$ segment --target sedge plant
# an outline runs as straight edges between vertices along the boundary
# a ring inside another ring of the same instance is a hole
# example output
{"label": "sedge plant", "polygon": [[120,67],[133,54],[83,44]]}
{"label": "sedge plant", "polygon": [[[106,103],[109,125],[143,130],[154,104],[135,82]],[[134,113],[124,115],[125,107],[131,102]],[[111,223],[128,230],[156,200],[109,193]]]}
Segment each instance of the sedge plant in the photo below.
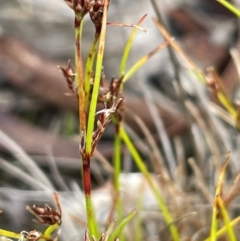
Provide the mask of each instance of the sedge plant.
{"label": "sedge plant", "polygon": [[[121,166],[121,138],[132,155],[139,169],[144,175],[159,203],[159,208],[163,211],[163,215],[174,240],[180,240],[178,232],[170,213],[157,187],[152,181],[149,173],[136,149],[132,144],[122,122],[123,100],[123,83],[129,79],[146,61],[156,53],[169,44],[167,40],[141,59],[126,72],[126,65],[132,42],[138,29],[142,29],[139,26],[146,16],[141,19],[137,25],[127,24],[119,24],[109,23],[112,25],[134,27],[133,31],[125,48],[120,67],[120,77],[117,79],[112,79],[108,89],[103,85],[102,66],[106,34],[107,16],[107,12],[109,5],[109,1],[87,1],[83,4],[77,1],[66,1],[75,13],[75,66],[76,70],[74,71],[70,64],[67,68],[60,67],[72,92],[77,96],[79,105],[80,153],[83,165],[83,184],[85,195],[89,234],[90,238],[93,236],[99,237],[99,232],[97,226],[91,199],[91,187],[90,168],[91,158],[98,142],[109,121],[112,120],[115,125],[114,157],[115,175],[114,182],[117,199],[117,211],[120,226],[123,220],[121,204],[119,193],[119,177]],[[84,69],[81,54],[81,27],[83,18],[88,12],[92,21],[95,26],[95,35],[87,60],[85,70]],[[101,103],[105,106],[102,110],[96,111],[97,103]],[[95,69],[93,64],[96,55],[96,60]],[[95,123],[97,127],[94,131]],[[120,237],[124,240],[124,235]],[[129,217],[133,216],[132,213]]]}
{"label": "sedge plant", "polygon": [[[120,234],[122,241],[125,237],[121,236],[122,230],[127,223],[136,215],[136,209],[124,218],[122,214],[121,201],[119,195],[119,179],[121,167],[121,140],[125,143],[138,167],[145,177],[157,200],[161,211],[174,241],[180,240],[177,227],[174,223],[174,219],[171,215],[156,185],[153,181],[139,153],[132,143],[130,138],[125,130],[123,122],[123,84],[150,58],[156,53],[168,45],[169,41],[164,42],[134,64],[129,70],[126,70],[126,65],[131,46],[135,35],[138,29],[143,29],[139,26],[143,21],[146,16],[140,19],[137,25],[131,24],[117,24],[111,23],[111,25],[134,27],[133,31],[123,53],[123,57],[121,62],[119,78],[111,80],[108,87],[104,87],[104,78],[102,74],[102,67],[107,26],[107,14],[110,2],[109,0],[95,1],[65,0],[68,5],[74,12],[75,16],[74,20],[75,34],[75,63],[73,68],[70,60],[67,67],[59,67],[65,78],[69,88],[75,96],[78,103],[79,111],[79,133],[80,137],[79,152],[82,162],[82,175],[85,198],[88,231],[85,237],[86,240],[102,239],[94,212],[91,196],[91,175],[90,173],[91,159],[99,141],[108,123],[112,120],[116,127],[116,132],[114,146],[114,150],[115,175],[114,184],[116,188],[118,221],[116,228],[112,231],[112,225],[111,223],[104,240],[115,240]],[[61,212],[60,205],[57,205],[59,211],[54,211],[47,205],[43,208],[35,205],[31,207],[26,208],[35,215],[39,221],[49,225],[44,234],[36,233],[36,239],[52,239],[52,233],[61,225]],[[81,41],[82,37],[83,19],[88,13],[95,27],[95,34],[85,67],[83,62]],[[22,234],[17,234],[3,230],[0,230],[1,235],[22,240]],[[34,233],[26,233],[24,239],[28,240],[28,235],[32,236]],[[99,103],[103,106],[100,110],[96,108]],[[58,200],[55,195],[55,201]]]}
{"label": "sedge plant", "polygon": [[[103,85],[102,65],[103,59],[106,34],[107,16],[110,1],[91,1],[67,0],[65,1],[75,14],[74,22],[75,30],[75,68],[73,68],[70,60],[67,67],[59,67],[65,78],[69,88],[76,97],[79,108],[79,127],[80,139],[79,150],[82,161],[82,175],[85,198],[88,230],[85,239],[93,240],[94,238],[103,240],[103,237],[100,233],[94,213],[91,197],[91,183],[90,166],[91,158],[102,135],[108,123],[112,120],[115,122],[119,141],[120,141],[120,122],[122,121],[123,99],[121,92],[122,88],[123,78],[128,79],[144,61],[131,69],[130,74],[124,75],[122,73],[119,79],[112,79],[108,88]],[[47,240],[52,239],[52,234],[61,224],[61,210],[56,193],[54,196],[57,204],[57,211],[55,211],[48,206],[42,207],[35,205],[26,208],[36,216],[39,222],[50,225],[43,234],[30,232],[18,234],[4,230],[0,230],[0,234],[7,237],[22,240],[28,240],[32,236],[34,240],[43,239]],[[88,13],[95,27],[95,35],[91,49],[85,67],[83,62],[81,41],[82,35],[83,19]],[[135,210],[124,218],[119,214],[119,219],[118,224],[112,232],[112,224],[109,228],[105,240],[115,240],[120,234],[125,225],[135,216]],[[115,145],[117,154],[119,156],[121,145],[118,141]],[[129,26],[139,28],[138,26],[130,24],[116,24],[119,26]],[[97,104],[102,104],[103,108],[97,111]],[[123,58],[123,63],[127,61],[127,58]],[[96,56],[96,65],[93,64]],[[118,172],[121,166],[117,166]],[[159,50],[163,47],[161,44]]]}

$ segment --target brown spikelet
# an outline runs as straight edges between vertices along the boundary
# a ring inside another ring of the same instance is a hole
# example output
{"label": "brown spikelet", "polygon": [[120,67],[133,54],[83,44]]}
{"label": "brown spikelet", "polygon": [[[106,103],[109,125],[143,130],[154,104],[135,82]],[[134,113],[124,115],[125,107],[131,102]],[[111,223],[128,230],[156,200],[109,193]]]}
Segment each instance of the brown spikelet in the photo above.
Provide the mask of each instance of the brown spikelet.
{"label": "brown spikelet", "polygon": [[66,67],[58,66],[58,67],[61,71],[65,79],[70,90],[76,95],[77,95],[77,86],[75,82],[75,74],[71,64],[71,63],[70,59],[68,62],[68,66]]}
{"label": "brown spikelet", "polygon": [[51,208],[49,205],[45,204],[43,207],[38,205],[32,205],[32,207],[28,206],[25,208],[34,215],[37,219],[38,220],[33,220],[44,224],[53,225],[57,223],[60,226],[62,222],[62,214],[61,207],[59,201],[58,196],[56,192],[54,192],[54,199],[56,207],[56,209]]}

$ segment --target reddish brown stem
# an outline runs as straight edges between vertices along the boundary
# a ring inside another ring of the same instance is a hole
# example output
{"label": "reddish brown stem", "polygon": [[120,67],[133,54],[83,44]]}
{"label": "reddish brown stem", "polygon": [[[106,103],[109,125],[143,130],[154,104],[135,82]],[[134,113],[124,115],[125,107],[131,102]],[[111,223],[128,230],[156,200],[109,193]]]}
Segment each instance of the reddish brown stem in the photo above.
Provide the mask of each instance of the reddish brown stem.
{"label": "reddish brown stem", "polygon": [[87,156],[86,154],[85,159],[83,162],[83,178],[84,182],[83,183],[84,187],[85,195],[90,196],[91,194],[91,183],[90,166],[90,158],[88,154]]}
{"label": "reddish brown stem", "polygon": [[92,205],[91,196],[91,185],[90,166],[90,157],[89,155],[85,155],[83,162],[83,183],[85,195],[86,209],[87,212],[88,226],[90,233],[90,234],[95,236],[98,235],[97,227],[93,209]]}
{"label": "reddish brown stem", "polygon": [[76,67],[77,81],[78,87],[79,107],[79,111],[80,131],[80,135],[81,135],[85,132],[86,128],[86,121],[85,104],[85,100],[84,81],[84,74],[82,58],[81,54],[80,37],[80,27],[82,19],[82,17],[79,17],[77,14],[75,17],[75,40],[76,56],[76,60],[75,58],[76,63]]}

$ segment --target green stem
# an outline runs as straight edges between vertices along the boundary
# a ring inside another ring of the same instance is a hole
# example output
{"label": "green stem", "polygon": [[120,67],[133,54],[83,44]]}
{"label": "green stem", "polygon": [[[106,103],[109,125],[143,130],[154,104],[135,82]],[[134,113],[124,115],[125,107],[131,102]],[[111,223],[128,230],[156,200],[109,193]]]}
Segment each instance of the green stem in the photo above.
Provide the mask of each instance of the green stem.
{"label": "green stem", "polygon": [[[75,80],[78,86],[79,113],[79,118],[80,138],[85,140],[86,132],[86,114],[85,99],[84,80],[84,76],[83,63],[81,53],[81,37],[82,27],[81,29],[82,24],[83,14],[79,13],[76,13],[75,18],[75,56],[76,76]],[[84,153],[83,160],[83,166],[82,170],[83,174],[83,184],[85,195],[86,208],[87,216],[88,226],[90,237],[97,236],[97,226],[93,210],[91,198],[91,186],[90,163],[90,156],[88,153]]]}
{"label": "green stem", "polygon": [[51,237],[51,235],[55,230],[59,228],[59,225],[57,224],[53,224],[55,225],[51,225],[45,230],[44,235],[45,237],[50,239]]}
{"label": "green stem", "polygon": [[163,216],[166,222],[169,226],[169,229],[171,234],[174,241],[179,241],[180,239],[179,233],[177,228],[171,215],[157,187],[154,183],[146,167],[139,154],[134,146],[125,130],[121,127],[119,131],[119,133],[122,139],[128,148],[135,162],[139,169],[145,177],[155,196],[159,206],[163,214]]}
{"label": "green stem", "polygon": [[216,236],[218,224],[217,215],[217,209],[214,204],[212,216],[211,230],[210,234],[211,232],[210,239],[211,241],[215,241],[216,240]]}
{"label": "green stem", "polygon": [[229,238],[230,241],[237,241],[236,236],[235,236],[233,227],[230,224],[231,220],[227,211],[226,206],[225,208],[224,203],[221,197],[219,197],[221,196],[217,197],[217,201],[223,218]]}
{"label": "green stem", "polygon": [[236,121],[237,116],[237,112],[236,110],[229,99],[228,98],[228,97],[221,92],[219,92],[218,91],[217,96],[220,102],[230,114],[234,119]]}
{"label": "green stem", "polygon": [[134,240],[144,240],[143,235],[143,231],[142,227],[143,222],[141,212],[142,209],[143,211],[143,202],[144,196],[143,198],[144,192],[144,182],[143,184],[140,188],[139,192],[139,196],[137,202],[137,206],[138,214],[137,214],[134,228],[134,232],[135,236],[134,235]]}
{"label": "green stem", "polygon": [[[227,227],[225,226],[223,227],[216,232],[216,237],[214,241],[215,241],[226,233],[227,229]],[[240,217],[238,217],[236,218],[230,222],[231,227],[233,227],[237,225],[237,223],[238,225],[240,221]],[[203,241],[209,241],[213,240],[211,238],[211,236],[206,239]]]}
{"label": "green stem", "polygon": [[115,189],[117,192],[118,194],[119,188],[119,179],[121,167],[121,140],[119,134],[119,129],[120,125],[118,123],[116,126],[116,131],[114,141],[114,175],[114,185]]}
{"label": "green stem", "polygon": [[9,238],[20,239],[21,238],[21,234],[17,233],[2,229],[0,229],[0,236],[8,237]]}
{"label": "green stem", "polygon": [[115,229],[112,233],[108,240],[108,241],[112,241],[119,240],[117,237],[122,233],[122,231],[126,225],[130,222],[132,218],[136,215],[137,211],[136,210],[132,211],[132,212],[128,214],[128,216],[124,218],[121,222]]}
{"label": "green stem", "polygon": [[[135,36],[139,29],[140,28],[134,27],[134,29],[133,29],[129,38],[125,47],[121,62],[120,67],[120,76],[122,76],[125,72],[127,60],[129,55],[132,44],[133,41]],[[138,21],[137,25],[139,25],[143,22],[147,15],[146,14]]]}
{"label": "green stem", "polygon": [[125,74],[123,79],[123,83],[125,83],[133,74],[155,54],[159,51],[166,47],[169,43],[168,41],[167,41],[163,43],[157,47],[149,53],[148,54],[144,56],[135,63]]}
{"label": "green stem", "polygon": [[92,75],[92,72],[94,59],[96,52],[97,45],[99,38],[100,34],[96,32],[95,35],[95,37],[90,50],[86,64],[85,78],[85,95],[86,93],[85,105],[86,109],[88,108],[90,99],[90,87]]}
{"label": "green stem", "polygon": [[86,153],[90,155],[92,147],[92,134],[94,129],[94,125],[96,110],[98,95],[101,77],[102,71],[102,66],[104,51],[105,45],[106,31],[107,7],[107,3],[105,3],[103,16],[101,32],[97,58],[96,65],[96,69],[95,74],[94,83],[90,105],[88,120],[87,132]]}
{"label": "green stem", "polygon": [[97,226],[93,209],[91,197],[91,183],[90,164],[90,158],[89,156],[85,156],[85,160],[83,162],[83,181],[85,196],[86,207],[87,217],[88,226],[90,237],[94,236],[97,237],[98,233]]}
{"label": "green stem", "polygon": [[223,0],[216,0],[220,3],[235,14],[236,16],[240,17],[240,10],[232,4],[230,2]]}
{"label": "green stem", "polygon": [[[122,203],[119,190],[120,184],[119,184],[121,169],[121,139],[119,135],[119,129],[121,124],[116,124],[116,130],[114,138],[114,188],[116,193],[117,199],[117,217],[119,222],[123,220],[123,214]],[[124,232],[121,232],[119,238],[122,241],[126,240],[125,239]]]}
{"label": "green stem", "polygon": [[[85,156],[83,162],[83,175],[84,183],[85,197],[87,213],[88,222],[88,226],[91,239],[92,235],[96,237],[98,234],[96,222],[91,200],[91,188],[90,165],[90,159],[92,154],[92,134],[93,134],[95,118],[98,95],[101,77],[102,69],[103,56],[104,52],[106,34],[106,30],[107,8],[107,4],[105,0],[103,13],[102,26],[100,36],[100,40],[97,58],[93,89],[92,96],[90,103],[89,113],[88,117],[87,132],[86,141]],[[83,104],[85,107],[85,99]],[[98,40],[95,38],[96,42]],[[93,47],[95,44],[93,42]]]}

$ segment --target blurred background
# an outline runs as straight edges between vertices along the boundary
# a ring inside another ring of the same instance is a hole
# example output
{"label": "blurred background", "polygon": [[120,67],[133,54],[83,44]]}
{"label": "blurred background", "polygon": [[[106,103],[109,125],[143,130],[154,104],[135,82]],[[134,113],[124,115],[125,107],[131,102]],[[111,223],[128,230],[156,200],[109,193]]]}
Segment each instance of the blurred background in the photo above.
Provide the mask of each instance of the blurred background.
{"label": "blurred background", "polygon": [[[55,178],[56,166],[68,187],[74,180],[79,184],[78,122],[76,98],[65,94],[69,92],[65,81],[57,66],[66,66],[69,59],[74,60],[74,14],[62,0],[0,0],[0,149],[1,163],[6,161],[20,167],[16,154],[15,141],[26,153],[47,175],[56,189],[60,190],[64,189]],[[188,158],[195,157],[202,171],[208,169],[205,165],[212,157],[212,150],[198,121],[188,116],[175,85],[176,77],[167,49],[165,49],[155,55],[127,82],[124,96],[126,109],[125,120],[127,129],[149,164],[149,151],[145,144],[145,137],[130,113],[134,113],[142,119],[155,139],[169,168],[176,174],[180,161],[185,162]],[[231,100],[239,99],[239,76],[230,52],[238,51],[239,43],[238,39],[239,27],[237,18],[214,0],[157,0],[157,4],[168,30],[195,64],[204,71],[210,66],[215,66],[224,83]],[[149,32],[139,31],[134,41],[127,67],[129,68],[140,58],[162,43],[164,39],[152,20],[156,15],[150,1],[142,0],[135,1],[119,0],[112,0],[107,21],[120,23],[135,24],[144,14],[148,15],[142,26]],[[177,56],[180,68],[181,84],[185,98],[193,103],[208,127],[210,112],[219,113],[209,103],[215,101],[209,90],[203,90],[203,86],[191,81],[192,75],[187,71],[183,60]],[[124,47],[132,29],[108,25],[106,47],[103,67],[106,78],[119,77],[119,67]],[[111,170],[114,128],[109,124],[94,158],[99,162],[94,162],[92,166],[94,188],[102,187],[111,178]],[[232,151],[232,171],[239,168],[239,143],[238,132],[231,126],[231,122],[219,119],[217,123],[221,133],[213,130],[212,136],[215,140],[218,157],[224,157],[228,150]],[[3,207],[13,196],[23,205],[26,200],[19,200],[19,194],[4,188],[30,189],[26,183],[19,182],[14,174],[10,175],[1,169],[0,182],[2,199],[0,203]],[[87,56],[94,34],[94,28],[90,20],[86,17],[83,32],[82,44],[83,58]],[[138,172],[125,148],[123,154],[123,173]],[[18,205],[12,203],[7,209],[13,216],[21,212]],[[25,193],[26,199],[33,200],[45,195],[35,195]],[[183,190],[191,189],[191,184],[181,179]],[[15,220],[13,226],[22,227],[22,223]],[[156,112],[152,112],[150,102],[154,104]],[[185,171],[191,175],[188,166]],[[203,94],[207,99],[201,100]],[[8,168],[2,164],[2,169]],[[155,171],[150,164],[150,170]],[[210,174],[206,178],[212,179]]]}

